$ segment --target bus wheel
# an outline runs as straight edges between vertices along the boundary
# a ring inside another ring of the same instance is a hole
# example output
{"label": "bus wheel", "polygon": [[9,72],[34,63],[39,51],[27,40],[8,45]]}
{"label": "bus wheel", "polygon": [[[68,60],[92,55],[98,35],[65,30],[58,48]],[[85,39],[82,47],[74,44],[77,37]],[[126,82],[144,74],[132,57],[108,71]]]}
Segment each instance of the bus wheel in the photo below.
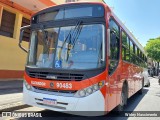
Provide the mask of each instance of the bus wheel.
{"label": "bus wheel", "polygon": [[147,87],[150,87],[150,82],[149,82]]}
{"label": "bus wheel", "polygon": [[117,107],[117,112],[119,113],[123,111],[124,109],[124,105],[127,105],[127,95],[128,91],[127,90],[127,86],[125,84],[122,89],[120,101],[120,103]]}
{"label": "bus wheel", "polygon": [[144,81],[143,79],[142,81],[142,87],[138,92],[141,96],[143,93]]}

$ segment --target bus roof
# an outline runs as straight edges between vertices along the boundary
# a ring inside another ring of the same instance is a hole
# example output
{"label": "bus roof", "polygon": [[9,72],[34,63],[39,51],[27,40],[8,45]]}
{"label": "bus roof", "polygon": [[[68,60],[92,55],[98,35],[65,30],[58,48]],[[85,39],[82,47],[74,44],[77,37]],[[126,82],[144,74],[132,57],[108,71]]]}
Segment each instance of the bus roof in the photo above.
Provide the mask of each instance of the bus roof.
{"label": "bus roof", "polygon": [[[127,28],[121,21],[114,13],[110,8],[111,14],[114,18],[119,24],[123,30],[127,33],[132,40],[142,52],[143,52],[146,56],[145,51],[143,47],[139,42],[134,36]],[[42,10],[34,14],[32,17],[36,15],[41,13],[43,11],[49,9],[53,7],[58,7],[67,5],[71,5],[72,3],[72,5],[76,4],[74,5],[79,4],[100,4],[109,8],[107,4],[104,2],[105,3],[101,2],[87,2],[89,1],[85,2],[84,1],[82,2],[74,2],[62,4],[54,6],[49,7]]]}

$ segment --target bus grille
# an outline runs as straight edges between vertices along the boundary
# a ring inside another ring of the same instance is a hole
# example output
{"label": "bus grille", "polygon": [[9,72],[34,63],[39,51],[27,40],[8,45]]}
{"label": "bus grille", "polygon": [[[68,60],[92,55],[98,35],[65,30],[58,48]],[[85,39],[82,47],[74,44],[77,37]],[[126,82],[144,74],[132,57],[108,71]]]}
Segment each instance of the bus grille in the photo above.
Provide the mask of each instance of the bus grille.
{"label": "bus grille", "polygon": [[[77,74],[63,73],[56,73],[42,72],[28,72],[30,77],[35,78],[43,79],[54,80],[64,80],[71,81],[69,80],[82,81],[80,80],[84,79],[84,75],[82,74]],[[52,76],[54,77],[49,77]]]}
{"label": "bus grille", "polygon": [[78,92],[75,90],[58,90],[45,88],[36,87],[34,86],[35,89],[46,91],[52,92],[65,93],[73,93],[71,94]]}
{"label": "bus grille", "polygon": [[34,90],[34,92],[46,94],[48,94],[60,96],[64,96],[73,97],[77,92],[77,90],[58,90],[46,88],[37,87],[33,86]]}

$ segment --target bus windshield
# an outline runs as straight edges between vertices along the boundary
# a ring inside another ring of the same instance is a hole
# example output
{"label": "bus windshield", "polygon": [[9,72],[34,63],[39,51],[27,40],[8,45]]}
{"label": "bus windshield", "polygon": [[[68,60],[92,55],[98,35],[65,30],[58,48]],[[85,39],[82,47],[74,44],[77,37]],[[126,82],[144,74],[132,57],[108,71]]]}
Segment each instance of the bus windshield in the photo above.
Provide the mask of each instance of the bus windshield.
{"label": "bus windshield", "polygon": [[90,25],[87,25],[69,26],[53,28],[49,28],[42,30],[36,30],[32,31],[31,39],[30,48],[27,64],[29,66],[31,66],[39,68],[45,68],[66,69],[90,69],[102,67],[104,64],[104,45],[102,44],[104,41],[104,26],[101,24],[94,24]]}

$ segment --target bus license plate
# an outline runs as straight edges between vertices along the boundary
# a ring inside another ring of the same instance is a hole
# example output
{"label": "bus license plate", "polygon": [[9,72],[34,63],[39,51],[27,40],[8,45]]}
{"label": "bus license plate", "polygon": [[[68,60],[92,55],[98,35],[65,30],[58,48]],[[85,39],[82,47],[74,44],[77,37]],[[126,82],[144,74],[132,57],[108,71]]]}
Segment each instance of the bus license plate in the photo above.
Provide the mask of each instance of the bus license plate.
{"label": "bus license plate", "polygon": [[56,99],[44,98],[43,99],[43,104],[52,105],[57,105],[57,100]]}

